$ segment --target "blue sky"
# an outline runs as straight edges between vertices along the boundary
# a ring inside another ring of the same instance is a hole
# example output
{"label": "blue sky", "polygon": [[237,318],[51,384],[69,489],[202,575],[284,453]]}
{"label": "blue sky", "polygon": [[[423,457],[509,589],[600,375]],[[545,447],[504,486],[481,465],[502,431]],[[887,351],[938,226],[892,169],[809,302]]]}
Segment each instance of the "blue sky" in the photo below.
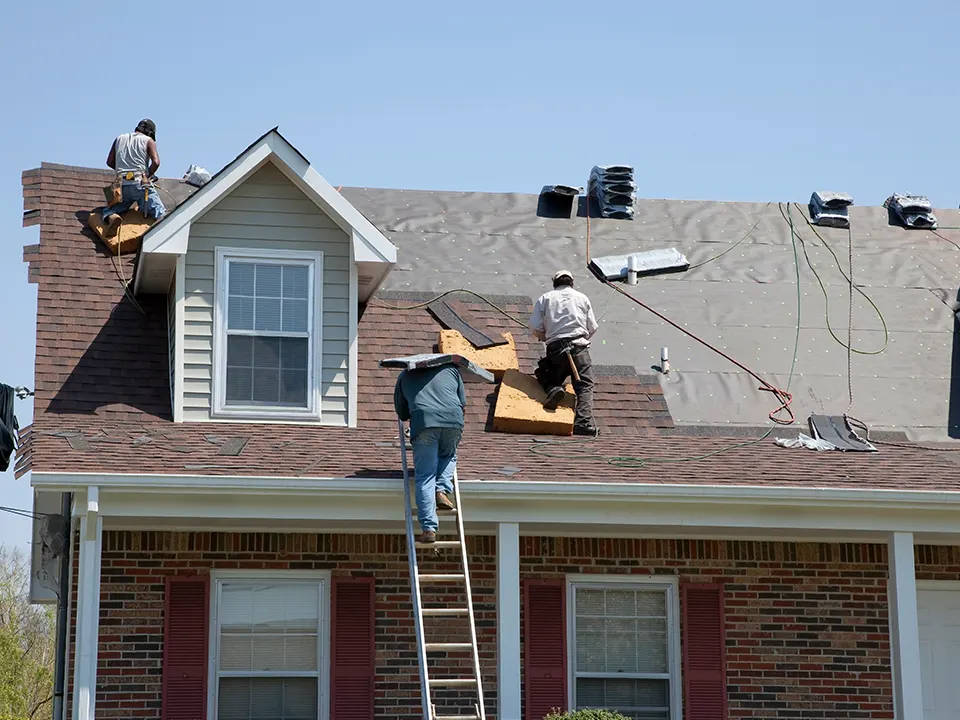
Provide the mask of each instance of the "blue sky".
{"label": "blue sky", "polygon": [[[816,188],[850,191],[858,204],[878,205],[894,191],[926,194],[938,208],[959,204],[956,77],[960,50],[953,35],[960,22],[960,2],[938,1],[848,0],[830,7],[804,2],[686,0],[610,4],[611,10],[581,2],[281,2],[169,2],[126,6],[121,14],[87,4],[53,1],[8,4],[0,30],[0,299],[7,310],[0,382],[33,385],[36,288],[26,282],[21,246],[37,242],[38,228],[22,229],[20,172],[44,161],[101,167],[113,138],[147,115],[157,121],[162,175],[179,177],[192,162],[216,171],[267,129],[277,125],[332,184],[431,189],[536,192],[546,183],[584,184],[593,164],[632,163],[642,197],[805,202]],[[0,505],[30,507],[29,485],[0,474]],[[30,524],[0,512],[0,543],[26,544]],[[17,406],[22,425],[32,420],[29,402]]]}

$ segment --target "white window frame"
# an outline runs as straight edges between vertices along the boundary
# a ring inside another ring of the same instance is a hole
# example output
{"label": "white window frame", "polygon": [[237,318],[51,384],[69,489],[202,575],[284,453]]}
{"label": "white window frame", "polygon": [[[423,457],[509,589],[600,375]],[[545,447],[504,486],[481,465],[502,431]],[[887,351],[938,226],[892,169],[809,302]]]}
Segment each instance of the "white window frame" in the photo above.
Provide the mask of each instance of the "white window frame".
{"label": "white window frame", "polygon": [[[318,640],[318,701],[317,720],[328,720],[330,703],[330,617],[331,571],[267,570],[263,571],[231,570],[216,570],[211,573],[209,640],[207,720],[218,720],[220,633],[219,610],[223,582],[243,582],[254,583],[263,582],[313,584],[320,584],[320,598]],[[286,672],[277,674],[284,677],[313,676],[312,672],[301,673]]]}
{"label": "white window frame", "polygon": [[[215,274],[213,361],[214,372],[212,409],[215,416],[289,420],[320,419],[322,402],[321,381],[322,372],[323,252],[219,247],[216,251]],[[227,328],[226,317],[229,290],[228,269],[230,261],[251,262],[270,264],[301,264],[309,267],[309,318],[307,407],[257,406],[226,405]]]}
{"label": "white window frame", "polygon": [[[626,587],[638,590],[664,590],[666,594],[667,622],[667,639],[669,658],[669,672],[671,705],[670,720],[682,720],[682,689],[679,584],[678,578],[654,576],[646,577],[615,575],[581,574],[567,576],[567,656],[568,678],[568,707],[576,710],[576,588],[603,589],[622,589]],[[637,674],[622,674],[626,678],[646,678],[652,675],[641,673]],[[583,676],[607,677],[599,674]]]}

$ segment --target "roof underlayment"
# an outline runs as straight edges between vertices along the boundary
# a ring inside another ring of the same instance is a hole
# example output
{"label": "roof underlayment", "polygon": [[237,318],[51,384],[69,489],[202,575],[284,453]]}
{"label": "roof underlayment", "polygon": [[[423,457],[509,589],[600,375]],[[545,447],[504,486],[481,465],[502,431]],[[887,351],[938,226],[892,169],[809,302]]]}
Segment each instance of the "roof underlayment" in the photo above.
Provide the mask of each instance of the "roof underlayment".
{"label": "roof underlayment", "polygon": [[[586,219],[581,197],[580,213],[571,218],[539,217],[537,195],[414,191],[343,188],[343,194],[389,236],[399,250],[399,263],[384,287],[391,290],[441,291],[461,287],[481,293],[522,294],[535,297],[548,287],[551,274],[560,267],[577,267],[577,286],[590,296],[601,322],[591,350],[595,363],[633,365],[643,374],[659,364],[661,346],[668,346],[672,372],[661,378],[672,416],[678,424],[761,426],[777,404],[770,393],[757,391],[757,382],[719,356],[597,282],[586,269]],[[591,254],[596,257],[673,246],[688,257],[692,268],[684,273],[643,278],[630,292],[784,389],[787,385],[794,352],[797,322],[797,280],[791,231],[777,204],[638,199],[634,221],[591,218]],[[938,209],[939,233],[891,226],[884,207],[850,207],[854,282],[877,304],[889,331],[889,344],[881,354],[852,355],[853,406],[849,412],[875,429],[903,429],[911,439],[930,442],[960,435],[960,389],[954,387],[955,340],[953,311],[944,303],[957,303],[960,284],[960,230],[960,211]],[[846,342],[849,286],[832,255],[805,220],[809,214],[804,203],[789,208],[798,236],[825,286],[827,301],[798,241],[801,328],[792,391],[794,413],[802,424],[811,413],[841,415],[848,406],[847,350],[829,335],[826,304],[834,334]],[[861,295],[854,293],[853,348],[871,353],[884,347],[881,319]],[[821,226],[817,231],[835,252],[845,273],[848,265],[848,231]],[[733,250],[697,268],[735,244],[757,222],[756,228]]]}

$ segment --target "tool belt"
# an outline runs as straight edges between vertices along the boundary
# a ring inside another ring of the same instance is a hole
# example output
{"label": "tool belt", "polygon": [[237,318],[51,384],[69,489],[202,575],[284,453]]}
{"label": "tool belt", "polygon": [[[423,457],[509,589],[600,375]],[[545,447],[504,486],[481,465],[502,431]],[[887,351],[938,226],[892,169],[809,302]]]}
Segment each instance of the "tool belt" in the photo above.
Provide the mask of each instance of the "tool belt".
{"label": "tool belt", "polygon": [[143,173],[132,171],[118,172],[113,182],[103,188],[104,195],[108,206],[119,204],[122,199],[122,186],[124,182],[131,182],[142,179]]}
{"label": "tool belt", "polygon": [[563,338],[551,342],[546,345],[547,356],[552,356],[568,351],[574,354],[586,346],[574,345],[574,341],[581,339],[582,335],[577,337]]}

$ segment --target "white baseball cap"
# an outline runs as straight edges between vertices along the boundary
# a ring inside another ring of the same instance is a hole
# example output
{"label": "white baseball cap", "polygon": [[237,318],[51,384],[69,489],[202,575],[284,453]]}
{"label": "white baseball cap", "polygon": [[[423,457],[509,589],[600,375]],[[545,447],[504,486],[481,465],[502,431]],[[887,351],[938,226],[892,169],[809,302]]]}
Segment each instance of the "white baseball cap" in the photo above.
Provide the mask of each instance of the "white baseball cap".
{"label": "white baseball cap", "polygon": [[567,277],[573,280],[573,276],[571,271],[567,270],[560,270],[555,273],[553,277],[553,281],[555,282],[564,277]]}

